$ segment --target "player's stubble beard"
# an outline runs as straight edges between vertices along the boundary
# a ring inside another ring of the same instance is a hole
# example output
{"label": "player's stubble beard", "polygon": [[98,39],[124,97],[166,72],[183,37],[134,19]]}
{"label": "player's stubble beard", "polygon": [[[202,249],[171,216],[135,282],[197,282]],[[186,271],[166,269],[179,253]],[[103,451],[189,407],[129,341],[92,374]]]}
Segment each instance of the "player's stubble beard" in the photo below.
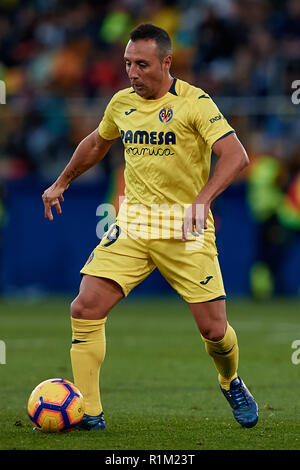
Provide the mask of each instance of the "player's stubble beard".
{"label": "player's stubble beard", "polygon": [[155,81],[157,81],[157,85],[155,86],[148,86],[144,83],[136,83],[132,82],[131,84],[135,91],[138,95],[145,99],[155,99],[156,94],[157,94],[161,87],[163,83],[163,70],[162,63],[160,63],[160,74],[161,78],[158,82],[156,79]]}

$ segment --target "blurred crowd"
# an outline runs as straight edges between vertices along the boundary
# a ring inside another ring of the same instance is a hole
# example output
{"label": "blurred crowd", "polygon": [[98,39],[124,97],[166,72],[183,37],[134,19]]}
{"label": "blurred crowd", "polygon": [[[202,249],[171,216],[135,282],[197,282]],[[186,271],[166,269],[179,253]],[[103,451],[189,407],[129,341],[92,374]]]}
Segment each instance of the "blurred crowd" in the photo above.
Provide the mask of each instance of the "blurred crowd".
{"label": "blurred crowd", "polygon": [[[42,0],[0,0],[0,78],[6,85],[6,106],[0,106],[1,131],[0,144],[0,175],[10,179],[21,178],[31,172],[51,181],[62,168],[80,140],[96,127],[102,115],[104,106],[115,91],[129,85],[123,64],[123,55],[129,32],[139,23],[149,21],[168,30],[173,40],[174,47],[173,74],[202,88],[222,104],[222,111],[228,114],[249,152],[270,151],[285,159],[294,151],[296,137],[299,132],[299,112],[290,100],[292,82],[300,78],[300,0],[176,0],[121,0],[105,2]],[[120,152],[117,148],[109,162],[105,162],[97,171],[108,170],[119,161]],[[274,97],[285,96],[289,100],[276,103]],[[227,107],[222,101],[222,97],[227,97]],[[253,102],[253,97],[261,100]],[[238,98],[247,98],[244,102]]]}

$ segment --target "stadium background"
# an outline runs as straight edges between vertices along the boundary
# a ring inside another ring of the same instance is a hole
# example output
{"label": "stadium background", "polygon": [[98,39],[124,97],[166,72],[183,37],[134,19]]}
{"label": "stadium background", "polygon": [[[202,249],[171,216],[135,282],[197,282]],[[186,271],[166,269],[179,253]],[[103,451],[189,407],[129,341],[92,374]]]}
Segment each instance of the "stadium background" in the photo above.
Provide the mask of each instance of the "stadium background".
{"label": "stadium background", "polygon": [[[52,222],[44,219],[41,194],[54,180],[67,163],[78,143],[98,125],[106,104],[116,90],[129,86],[123,64],[123,53],[129,31],[140,22],[149,21],[168,30],[174,43],[173,75],[199,86],[211,95],[236,131],[250,156],[251,164],[241,175],[239,179],[216,200],[213,209],[216,222],[217,241],[227,294],[264,299],[277,295],[298,297],[300,284],[300,166],[299,133],[300,129],[299,104],[292,100],[293,82],[300,79],[300,0],[197,1],[193,0],[163,1],[122,0],[109,2],[0,0],[0,78],[6,85],[6,104],[0,104],[1,132],[0,139],[0,296],[25,299],[32,299],[51,294],[74,294],[80,282],[79,270],[98,241],[96,230],[99,219],[96,208],[104,202],[115,203],[123,187],[122,174],[123,156],[120,142],[116,143],[103,161],[77,180],[65,194],[63,213]],[[136,294],[170,294],[170,288],[156,271],[136,290]]]}

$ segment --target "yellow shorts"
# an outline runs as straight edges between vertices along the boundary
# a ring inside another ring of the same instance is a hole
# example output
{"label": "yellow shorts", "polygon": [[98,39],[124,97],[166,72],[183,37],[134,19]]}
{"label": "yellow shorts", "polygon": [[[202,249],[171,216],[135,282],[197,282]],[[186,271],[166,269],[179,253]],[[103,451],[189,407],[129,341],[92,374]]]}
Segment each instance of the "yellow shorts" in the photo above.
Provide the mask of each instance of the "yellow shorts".
{"label": "yellow shorts", "polygon": [[125,297],[136,286],[140,283],[156,268],[185,301],[192,303],[202,302],[225,298],[225,292],[215,242],[214,230],[205,230],[202,244],[195,237],[190,241],[184,242],[179,238],[164,239],[160,238],[156,239],[131,238],[128,234],[123,235],[125,231],[119,221],[111,225],[99,244],[90,255],[81,273],[99,277],[108,278],[118,283],[121,287]]}

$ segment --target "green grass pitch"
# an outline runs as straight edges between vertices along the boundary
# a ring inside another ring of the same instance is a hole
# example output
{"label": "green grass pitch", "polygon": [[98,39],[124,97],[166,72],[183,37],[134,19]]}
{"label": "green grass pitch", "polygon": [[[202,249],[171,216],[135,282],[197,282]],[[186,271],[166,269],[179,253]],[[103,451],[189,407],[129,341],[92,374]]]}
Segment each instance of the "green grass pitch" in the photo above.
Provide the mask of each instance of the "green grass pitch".
{"label": "green grass pitch", "polygon": [[26,410],[28,397],[33,388],[44,379],[60,377],[72,380],[69,352],[71,340],[69,313],[69,299],[44,300],[40,303],[0,302],[1,320],[0,339],[6,343],[6,364],[0,364],[0,423],[0,449],[95,450],[182,450],[186,449],[203,450],[291,450],[300,449],[300,366],[292,363],[292,341],[300,339],[299,318],[299,300],[276,300],[266,303],[238,300],[227,301],[228,319],[237,332],[240,349],[239,373],[258,401],[260,412],[259,422],[254,429],[244,429],[234,420],[230,407],[218,388],[217,373],[211,359],[207,354],[189,309],[177,296],[168,298],[137,298],[133,296],[119,304],[111,313],[107,323],[107,353],[101,375],[101,389],[107,429],[100,432],[74,432],[63,434],[45,434],[33,431]]}

